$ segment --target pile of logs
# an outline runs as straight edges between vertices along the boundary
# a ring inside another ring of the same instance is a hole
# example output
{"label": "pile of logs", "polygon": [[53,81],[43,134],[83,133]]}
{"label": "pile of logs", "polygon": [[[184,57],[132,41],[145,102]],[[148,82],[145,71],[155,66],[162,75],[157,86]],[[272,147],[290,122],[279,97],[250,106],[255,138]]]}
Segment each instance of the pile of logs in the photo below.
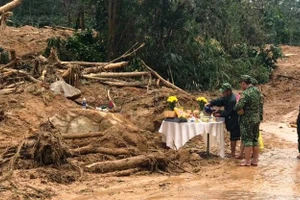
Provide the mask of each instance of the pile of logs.
{"label": "pile of logs", "polygon": [[[52,47],[48,59],[41,55],[37,56],[29,56],[29,59],[24,56],[26,58],[18,58],[15,50],[11,49],[9,50],[10,60],[6,65],[0,64],[0,94],[9,94],[17,91],[19,86],[28,81],[36,83],[46,83],[50,84],[58,80],[64,79],[67,83],[76,87],[79,85],[80,79],[88,79],[96,81],[109,86],[126,87],[140,87],[147,88],[148,91],[151,86],[158,86],[163,85],[180,91],[187,94],[186,92],[163,78],[142,61],[145,71],[124,72],[121,69],[128,65],[128,61],[120,61],[106,62],[92,62],[70,61],[62,61],[58,58],[56,49]],[[134,50],[135,51],[143,46],[143,45]]]}
{"label": "pile of logs", "polygon": [[[4,169],[9,172],[17,167],[15,162],[18,158],[22,160],[31,160],[41,166],[50,165],[59,166],[63,164],[69,164],[77,170],[79,168],[80,176],[81,178],[84,172],[99,173],[110,173],[114,172],[120,175],[129,175],[138,171],[144,170],[148,170],[152,171],[156,169],[158,165],[164,168],[168,166],[168,160],[165,154],[159,151],[150,154],[141,152],[138,148],[133,147],[129,148],[116,148],[96,147],[90,144],[89,145],[75,148],[68,146],[66,142],[68,140],[80,138],[81,139],[86,139],[94,137],[100,137],[111,132],[100,132],[84,134],[61,134],[58,130],[54,128],[50,122],[46,122],[41,125],[39,130],[30,130],[20,143],[17,145],[12,146],[6,149],[7,150],[0,155],[0,168]],[[79,165],[74,163],[78,163],[77,159],[85,155],[97,153],[103,155],[111,156],[117,158],[105,161],[100,161],[93,163],[83,163]]]}

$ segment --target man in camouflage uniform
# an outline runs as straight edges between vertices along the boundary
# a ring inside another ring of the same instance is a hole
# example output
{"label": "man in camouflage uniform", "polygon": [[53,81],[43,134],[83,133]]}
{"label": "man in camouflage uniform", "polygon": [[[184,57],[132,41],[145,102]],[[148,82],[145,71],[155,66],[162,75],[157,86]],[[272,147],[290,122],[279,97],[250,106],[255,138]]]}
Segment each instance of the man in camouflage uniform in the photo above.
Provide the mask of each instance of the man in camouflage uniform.
{"label": "man in camouflage uniform", "polygon": [[221,91],[223,96],[219,98],[212,100],[208,105],[209,107],[213,106],[224,107],[224,110],[220,110],[215,112],[214,115],[216,117],[223,117],[225,118],[225,122],[226,128],[230,133],[230,135],[231,157],[235,158],[235,154],[236,146],[237,141],[240,140],[240,129],[238,121],[238,115],[235,109],[234,108],[236,104],[236,98],[235,94],[232,93],[232,88],[230,84],[228,83],[224,83],[221,88],[220,91]]}
{"label": "man in camouflage uniform", "polygon": [[[241,86],[243,90],[241,97],[235,107],[239,115],[239,121],[241,133],[241,137],[245,150],[245,161],[240,166],[251,166],[249,165],[257,166],[259,149],[258,146],[259,126],[262,119],[262,103],[263,103],[261,99],[262,95],[258,88],[252,85],[252,78],[247,75],[241,76]],[[252,163],[251,160],[251,152],[253,156]]]}
{"label": "man in camouflage uniform", "polygon": [[[262,122],[263,119],[263,109],[264,101],[264,97],[262,93],[260,93],[260,98],[261,96],[260,101],[260,118]],[[251,78],[251,82],[253,86],[257,87],[258,82],[255,78]]]}

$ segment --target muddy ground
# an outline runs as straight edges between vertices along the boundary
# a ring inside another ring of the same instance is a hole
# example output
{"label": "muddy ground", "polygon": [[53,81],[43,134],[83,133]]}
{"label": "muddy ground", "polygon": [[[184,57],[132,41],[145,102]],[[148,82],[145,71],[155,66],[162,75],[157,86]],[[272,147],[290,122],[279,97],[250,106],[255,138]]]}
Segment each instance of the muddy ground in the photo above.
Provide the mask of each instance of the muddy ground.
{"label": "muddy ground", "polygon": [[[264,121],[261,127],[265,144],[265,150],[261,154],[259,167],[241,168],[236,165],[241,161],[227,158],[223,159],[214,156],[208,159],[199,157],[196,161],[197,166],[193,165],[194,161],[179,162],[181,167],[188,171],[184,173],[180,170],[151,172],[146,170],[138,172],[131,176],[125,177],[118,177],[107,174],[91,174],[87,173],[79,180],[77,171],[71,169],[67,166],[56,167],[52,166],[41,167],[19,162],[19,169],[15,170],[11,180],[21,191],[34,191],[34,195],[25,196],[4,188],[0,185],[0,199],[50,199],[55,200],[66,199],[70,200],[123,199],[239,199],[300,199],[300,163],[295,158],[297,154],[296,145],[296,130],[289,125],[294,124],[298,111],[300,93],[298,85],[300,78],[299,68],[300,64],[300,47],[282,46],[283,52],[288,56],[280,60],[270,82],[260,87],[265,97]],[[109,147],[119,147],[130,146],[146,152],[149,147],[159,149],[167,152],[168,150],[161,141],[161,136],[157,131],[163,118],[162,112],[167,106],[165,101],[168,96],[174,94],[178,96],[181,103],[185,107],[197,106],[195,102],[191,102],[187,96],[175,92],[171,89],[154,87],[148,92],[144,89],[128,87],[129,88],[111,88],[112,96],[116,103],[121,109],[117,117],[135,130],[143,130],[142,134],[138,131],[131,131],[128,127],[119,132],[116,128],[114,137],[106,138],[107,143],[98,140],[72,141],[67,142],[69,146],[83,145],[87,143],[97,143]],[[57,115],[62,115],[71,111],[81,109],[81,106],[59,95],[54,95],[46,88],[36,84],[26,84],[17,93],[0,96],[1,109],[6,113],[5,118],[0,123],[0,147],[1,153],[8,147],[21,141],[28,132],[38,129],[40,124]],[[1,35],[0,44],[16,50],[19,55],[23,55],[34,52],[36,54],[41,53],[46,44],[45,39],[53,34],[60,34],[64,35],[70,33],[53,33],[53,30],[40,30],[29,27],[21,29],[6,30],[7,38],[10,33],[18,34],[22,45],[15,44],[13,39],[6,40]],[[83,91],[82,97],[86,97],[90,106],[97,106],[107,104],[106,86],[91,82],[82,82],[79,88]],[[94,125],[98,118],[97,114],[92,113],[88,114],[79,114],[76,122],[83,122],[81,116],[85,116],[84,120],[93,119],[89,126],[91,130],[99,130]],[[195,148],[199,151],[204,151],[205,147],[201,137],[194,139],[182,149]],[[113,158],[104,158],[98,155],[82,157],[79,162],[93,163],[99,160],[115,159]],[[200,93],[209,98],[215,97],[217,93]],[[226,135],[226,152],[229,153],[228,135]],[[37,35],[33,38],[26,40],[27,37],[31,37],[30,30]],[[39,40],[34,45],[26,46],[35,39]]]}

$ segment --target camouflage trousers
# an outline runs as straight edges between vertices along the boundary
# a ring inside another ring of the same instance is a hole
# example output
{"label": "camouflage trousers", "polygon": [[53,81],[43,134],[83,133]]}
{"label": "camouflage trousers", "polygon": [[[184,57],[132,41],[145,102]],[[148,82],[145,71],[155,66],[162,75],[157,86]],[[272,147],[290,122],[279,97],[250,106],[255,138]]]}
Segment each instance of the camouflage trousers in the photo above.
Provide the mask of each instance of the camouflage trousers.
{"label": "camouflage trousers", "polygon": [[245,147],[256,146],[258,146],[259,127],[260,123],[261,122],[255,123],[246,121],[244,122],[240,122],[240,125],[241,139]]}

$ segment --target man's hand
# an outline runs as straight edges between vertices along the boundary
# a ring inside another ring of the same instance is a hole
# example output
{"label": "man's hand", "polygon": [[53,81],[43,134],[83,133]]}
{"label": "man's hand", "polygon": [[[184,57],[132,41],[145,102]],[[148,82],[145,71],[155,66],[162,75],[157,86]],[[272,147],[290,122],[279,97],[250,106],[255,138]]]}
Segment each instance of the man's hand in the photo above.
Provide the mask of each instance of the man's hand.
{"label": "man's hand", "polygon": [[219,113],[214,113],[214,116],[217,117],[221,117],[221,114]]}

